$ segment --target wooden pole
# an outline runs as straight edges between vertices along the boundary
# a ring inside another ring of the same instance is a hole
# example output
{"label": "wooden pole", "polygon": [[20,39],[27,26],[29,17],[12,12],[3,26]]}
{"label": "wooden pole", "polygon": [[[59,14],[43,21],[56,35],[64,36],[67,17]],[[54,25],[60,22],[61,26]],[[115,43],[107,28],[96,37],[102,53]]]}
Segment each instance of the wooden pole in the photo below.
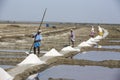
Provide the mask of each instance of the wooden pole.
{"label": "wooden pole", "polygon": [[[47,9],[47,7],[44,12],[43,16],[38,29],[37,31],[37,33],[39,29],[40,30],[45,16]],[[31,47],[29,52],[26,52],[26,54],[30,54],[32,50],[34,43],[34,41]],[[35,38],[34,37],[34,39],[35,39]]]}

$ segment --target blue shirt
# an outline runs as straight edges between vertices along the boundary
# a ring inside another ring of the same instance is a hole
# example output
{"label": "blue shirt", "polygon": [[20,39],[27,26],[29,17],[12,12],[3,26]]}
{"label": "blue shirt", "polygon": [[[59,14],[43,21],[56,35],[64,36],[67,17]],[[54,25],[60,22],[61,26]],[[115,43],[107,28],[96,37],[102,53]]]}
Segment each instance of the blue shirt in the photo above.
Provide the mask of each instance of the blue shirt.
{"label": "blue shirt", "polygon": [[[36,34],[35,37],[35,41],[40,40],[42,40],[42,35],[40,34]],[[34,45],[35,48],[39,47],[40,45],[41,47],[41,43],[39,42],[35,42]]]}
{"label": "blue shirt", "polygon": [[42,35],[40,34],[36,34],[35,39],[35,41],[40,40],[42,40]]}

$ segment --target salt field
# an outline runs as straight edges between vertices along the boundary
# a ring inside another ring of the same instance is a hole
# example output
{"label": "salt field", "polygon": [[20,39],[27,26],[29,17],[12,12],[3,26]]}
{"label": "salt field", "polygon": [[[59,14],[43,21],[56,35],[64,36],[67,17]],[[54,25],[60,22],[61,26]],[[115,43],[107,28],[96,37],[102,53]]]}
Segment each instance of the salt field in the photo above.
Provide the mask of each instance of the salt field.
{"label": "salt field", "polygon": [[88,60],[97,61],[110,60],[120,60],[120,52],[116,52],[104,51],[90,51],[86,52],[80,53],[74,56],[73,59],[81,59]]}
{"label": "salt field", "polygon": [[[120,78],[118,75],[120,74],[120,64],[119,66],[120,57],[119,48],[120,50],[119,43],[120,42],[109,42],[112,37],[117,38],[119,34],[118,30],[113,29],[105,26],[110,26],[108,25],[102,25],[102,28],[98,25],[94,25],[95,31],[98,29],[101,34],[97,34],[97,32],[96,31],[95,37],[92,37],[88,36],[91,30],[91,26],[89,25],[90,24],[86,25],[81,24],[74,26],[70,24],[57,24],[60,26],[55,28],[49,27],[51,28],[42,27],[42,32],[43,38],[42,42],[41,51],[39,56],[34,54],[27,54],[25,53],[27,52],[29,53],[29,49],[33,42],[33,39],[30,37],[34,34],[31,32],[35,32],[35,28],[37,31],[37,27],[33,26],[32,27],[24,26],[16,24],[17,25],[8,25],[0,29],[2,32],[0,33],[1,35],[0,39],[2,46],[0,46],[0,62],[1,72],[0,76],[4,77],[0,77],[0,79],[4,80],[8,79],[13,80],[12,78],[14,78],[14,80],[35,80],[31,78],[38,76],[39,80],[48,80],[52,78],[54,78],[51,80],[61,80],[59,79],[68,80],[94,80],[119,80]],[[71,29],[75,31],[76,36],[75,34],[76,39],[75,41],[74,48],[72,45],[69,41],[68,36],[69,36],[69,32]],[[102,47],[93,47],[98,44]],[[109,36],[109,40],[105,38]],[[106,76],[110,76],[111,77],[106,77]],[[65,27],[68,26],[70,27]],[[92,28],[93,30],[93,25]],[[113,32],[112,34],[110,33]],[[118,33],[117,35],[115,34]],[[86,36],[81,36],[84,35]]]}
{"label": "salt field", "polygon": [[[101,48],[105,48],[112,49],[120,49],[120,46],[118,45],[112,45],[114,46],[108,45],[110,46],[101,46]],[[94,47],[97,48],[97,46]]]}
{"label": "salt field", "polygon": [[[120,69],[118,68],[112,68],[114,69],[104,67],[94,66],[77,66],[59,65],[60,66],[55,66],[46,70],[43,72],[37,74],[39,79],[40,80],[48,80],[50,78],[56,78],[54,79],[59,78],[70,80],[120,80]],[[32,79],[28,79],[26,80],[30,80]]]}
{"label": "salt field", "polygon": [[102,46],[102,48],[106,48],[113,49],[120,49],[120,46],[119,45],[116,45],[112,46]]}
{"label": "salt field", "polygon": [[111,40],[108,42],[120,42],[120,40]]}
{"label": "salt field", "polygon": [[12,68],[16,66],[10,65],[0,65],[1,68],[6,69]]}

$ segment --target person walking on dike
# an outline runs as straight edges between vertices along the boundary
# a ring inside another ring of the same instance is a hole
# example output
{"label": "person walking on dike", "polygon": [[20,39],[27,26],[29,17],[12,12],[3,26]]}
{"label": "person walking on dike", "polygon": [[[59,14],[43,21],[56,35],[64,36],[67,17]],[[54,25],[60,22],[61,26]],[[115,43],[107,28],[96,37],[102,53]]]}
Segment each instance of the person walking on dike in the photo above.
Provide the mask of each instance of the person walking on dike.
{"label": "person walking on dike", "polygon": [[94,27],[93,25],[89,36],[92,37],[96,36],[95,35]]}
{"label": "person walking on dike", "polygon": [[103,31],[101,27],[99,25],[98,27],[98,35],[103,36]]}
{"label": "person walking on dike", "polygon": [[[98,28],[98,35],[102,37],[103,37],[103,31],[101,27],[99,25]],[[98,41],[97,47],[99,48],[103,47],[101,45],[100,46]]]}
{"label": "person walking on dike", "polygon": [[34,49],[34,54],[36,54],[36,49],[38,49],[38,57],[40,53],[41,40],[42,40],[41,30],[37,30],[39,31],[34,35],[34,46],[33,51]]}
{"label": "person walking on dike", "polygon": [[74,47],[75,37],[75,35],[72,29],[70,31],[70,40],[72,44],[72,47]]}

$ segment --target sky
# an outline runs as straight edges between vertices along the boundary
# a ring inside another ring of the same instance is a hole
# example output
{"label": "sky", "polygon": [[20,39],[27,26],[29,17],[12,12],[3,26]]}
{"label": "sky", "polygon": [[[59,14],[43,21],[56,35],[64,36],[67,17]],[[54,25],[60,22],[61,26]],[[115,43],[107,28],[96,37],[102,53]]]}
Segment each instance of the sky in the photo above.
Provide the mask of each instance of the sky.
{"label": "sky", "polygon": [[120,22],[120,0],[0,0],[0,20],[17,21],[41,21],[45,8],[47,8],[47,11],[45,16],[44,21],[59,22],[67,22],[84,23],[112,23],[119,24]]}

